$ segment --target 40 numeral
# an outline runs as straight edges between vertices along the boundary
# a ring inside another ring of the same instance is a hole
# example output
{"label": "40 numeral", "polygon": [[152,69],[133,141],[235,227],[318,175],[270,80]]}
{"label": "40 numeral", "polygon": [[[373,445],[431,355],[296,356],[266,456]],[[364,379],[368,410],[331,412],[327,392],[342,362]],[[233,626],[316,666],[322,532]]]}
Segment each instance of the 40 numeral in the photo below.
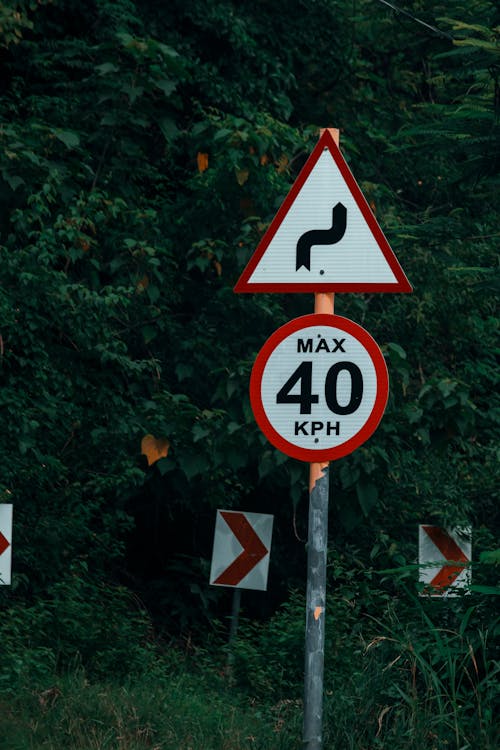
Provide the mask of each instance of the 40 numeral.
{"label": "40 numeral", "polygon": [[[340,415],[348,415],[354,413],[358,408],[361,402],[363,394],[363,377],[360,369],[354,362],[346,361],[334,363],[327,372],[325,378],[324,393],[327,406],[334,413]],[[309,360],[300,364],[278,392],[276,398],[277,404],[300,404],[300,414],[311,414],[311,406],[319,402],[319,396],[312,393],[312,369],[313,363]],[[350,377],[351,388],[349,402],[342,406],[338,400],[338,379],[340,374],[345,371]],[[292,389],[299,383],[299,393],[291,393]]]}

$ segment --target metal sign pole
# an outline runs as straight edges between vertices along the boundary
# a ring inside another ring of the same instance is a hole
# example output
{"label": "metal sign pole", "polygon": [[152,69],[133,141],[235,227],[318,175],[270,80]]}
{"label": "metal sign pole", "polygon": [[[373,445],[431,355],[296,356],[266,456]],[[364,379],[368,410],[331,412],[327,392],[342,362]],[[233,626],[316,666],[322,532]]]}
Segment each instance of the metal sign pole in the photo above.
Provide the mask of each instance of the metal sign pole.
{"label": "metal sign pole", "polygon": [[[328,541],[329,463],[311,463],[310,467],[309,490],[309,509],[307,573],[306,609],[305,662],[303,742],[304,750],[322,750],[324,650],[325,635],[326,585],[327,547]],[[316,293],[314,311],[318,314],[334,314],[334,293]],[[337,145],[339,144],[339,130],[329,129]]]}
{"label": "metal sign pole", "polygon": [[[329,472],[327,464],[321,471],[321,475],[315,482],[310,492],[308,544],[307,566],[308,570],[307,579],[306,612],[304,704],[303,745],[305,750],[321,750],[322,745],[323,683],[325,628],[327,536],[328,532],[328,504]],[[315,467],[320,467],[314,463],[311,467],[311,476]]]}
{"label": "metal sign pole", "polygon": [[[308,533],[305,654],[303,741],[304,750],[321,750],[323,746],[322,739],[324,653],[325,631],[327,547],[328,539],[329,467],[327,463],[310,463],[309,488],[309,510]],[[315,313],[334,314],[334,293],[317,293],[315,297]]]}
{"label": "metal sign pole", "polygon": [[236,639],[239,623],[239,619],[241,603],[241,588],[234,588],[232,600],[232,610],[230,626],[230,630],[228,644],[228,650],[226,668],[226,672],[232,680],[232,669],[234,662],[234,656],[233,647]]}

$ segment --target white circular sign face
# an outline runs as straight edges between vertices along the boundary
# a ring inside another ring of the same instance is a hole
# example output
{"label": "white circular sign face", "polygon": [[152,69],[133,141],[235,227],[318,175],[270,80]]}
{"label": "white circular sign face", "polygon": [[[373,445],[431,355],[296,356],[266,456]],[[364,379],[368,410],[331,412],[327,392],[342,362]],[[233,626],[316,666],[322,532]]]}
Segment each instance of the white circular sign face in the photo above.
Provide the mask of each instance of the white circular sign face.
{"label": "white circular sign face", "polygon": [[379,423],[387,402],[388,392],[388,374],[383,355],[372,337],[362,328],[348,319],[333,315],[313,314],[292,320],[273,334],[257,356],[251,376],[250,397],[256,421],[270,442],[289,456],[306,461],[321,461],[339,458],[353,451],[369,438]]}

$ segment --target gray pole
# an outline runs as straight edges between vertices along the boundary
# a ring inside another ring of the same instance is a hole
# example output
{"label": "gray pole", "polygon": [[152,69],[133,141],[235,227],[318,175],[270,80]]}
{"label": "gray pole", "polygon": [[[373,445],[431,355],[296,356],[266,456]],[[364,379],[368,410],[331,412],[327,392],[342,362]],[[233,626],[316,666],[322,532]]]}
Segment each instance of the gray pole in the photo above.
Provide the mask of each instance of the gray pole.
{"label": "gray pole", "polygon": [[232,611],[230,627],[229,642],[229,646],[231,647],[235,641],[238,629],[239,621],[239,617],[241,602],[241,588],[235,587],[233,591],[232,606]]}
{"label": "gray pole", "polygon": [[[326,594],[326,566],[328,533],[329,463],[310,463],[309,482],[309,514],[307,568],[305,659],[303,743],[304,750],[322,750],[323,685]],[[334,314],[334,293],[315,293],[314,313]],[[339,130],[330,129],[337,145],[339,141]]]}
{"label": "gray pole", "polygon": [[326,568],[328,529],[328,510],[329,476],[328,465],[322,467],[310,491],[307,569],[305,660],[304,706],[303,741],[303,750],[322,750],[323,682],[324,662],[326,587]]}
{"label": "gray pole", "polygon": [[241,602],[241,588],[234,587],[233,591],[232,604],[232,610],[230,626],[230,630],[228,644],[228,651],[227,656],[226,671],[230,679],[232,680],[232,669],[234,661],[234,657],[233,648],[237,633],[239,624],[239,618]]}

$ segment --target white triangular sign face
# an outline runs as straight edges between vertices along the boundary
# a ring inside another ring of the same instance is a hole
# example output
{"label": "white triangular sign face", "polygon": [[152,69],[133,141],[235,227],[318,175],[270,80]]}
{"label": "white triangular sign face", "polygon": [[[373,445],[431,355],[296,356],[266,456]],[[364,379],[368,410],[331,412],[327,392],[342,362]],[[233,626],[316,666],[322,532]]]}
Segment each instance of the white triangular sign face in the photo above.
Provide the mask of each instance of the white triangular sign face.
{"label": "white triangular sign face", "polygon": [[408,281],[329,131],[325,130],[236,285],[235,292],[359,292],[363,291],[408,292],[412,290]]}

